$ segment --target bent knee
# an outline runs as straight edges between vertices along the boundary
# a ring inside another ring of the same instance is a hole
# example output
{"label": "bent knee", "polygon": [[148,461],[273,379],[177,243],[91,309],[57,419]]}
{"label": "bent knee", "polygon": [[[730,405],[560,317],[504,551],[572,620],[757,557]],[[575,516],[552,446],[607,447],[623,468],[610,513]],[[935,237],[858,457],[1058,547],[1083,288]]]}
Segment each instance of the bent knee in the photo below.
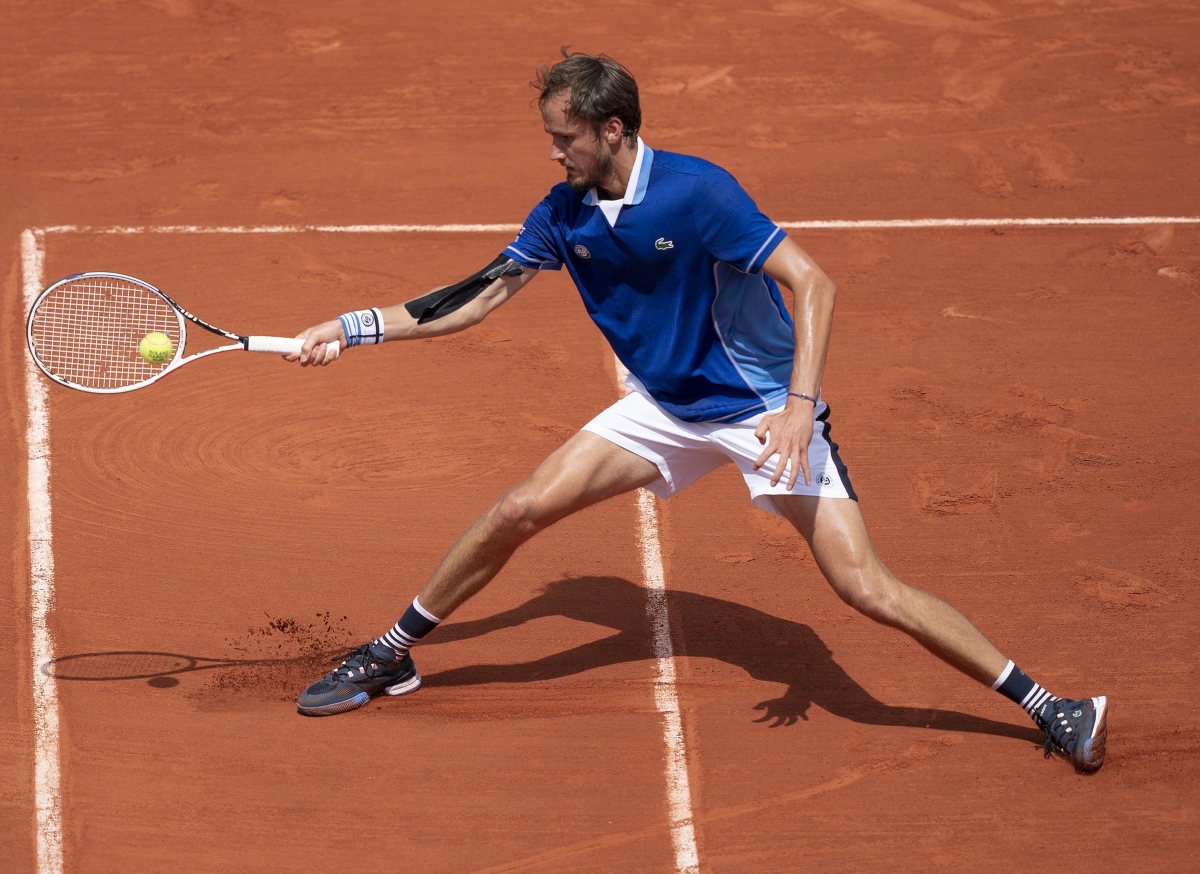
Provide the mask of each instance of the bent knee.
{"label": "bent knee", "polygon": [[894,625],[899,622],[900,604],[898,585],[887,579],[858,574],[851,579],[838,582],[831,581],[837,593],[848,605],[869,618],[888,625]]}
{"label": "bent knee", "polygon": [[494,508],[491,515],[495,527],[499,533],[519,539],[528,539],[544,527],[540,505],[536,499],[518,487],[504,496]]}

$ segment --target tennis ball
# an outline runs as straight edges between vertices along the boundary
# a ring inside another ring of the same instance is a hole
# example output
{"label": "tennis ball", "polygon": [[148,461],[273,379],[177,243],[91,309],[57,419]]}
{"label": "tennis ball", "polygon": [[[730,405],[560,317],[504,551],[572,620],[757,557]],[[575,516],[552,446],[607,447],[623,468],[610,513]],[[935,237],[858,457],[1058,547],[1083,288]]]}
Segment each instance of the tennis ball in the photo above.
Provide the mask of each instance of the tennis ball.
{"label": "tennis ball", "polygon": [[138,347],[139,355],[146,361],[152,364],[160,364],[170,359],[173,353],[173,346],[169,337],[161,332],[150,332],[141,339]]}

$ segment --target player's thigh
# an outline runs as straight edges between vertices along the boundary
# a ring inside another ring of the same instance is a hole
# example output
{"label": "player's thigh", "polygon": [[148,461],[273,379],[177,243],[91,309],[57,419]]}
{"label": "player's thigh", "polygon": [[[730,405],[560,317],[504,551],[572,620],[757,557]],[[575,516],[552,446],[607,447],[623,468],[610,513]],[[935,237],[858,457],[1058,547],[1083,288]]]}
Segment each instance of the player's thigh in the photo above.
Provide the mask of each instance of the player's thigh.
{"label": "player's thigh", "polygon": [[580,431],[543,461],[525,482],[518,486],[509,496],[522,504],[518,509],[545,525],[599,501],[648,484],[661,476],[655,464],[591,432]]}
{"label": "player's thigh", "polygon": [[886,584],[891,577],[876,554],[857,502],[848,498],[834,498],[805,495],[773,495],[770,499],[782,515],[793,524],[809,544],[816,562],[832,586],[844,597],[853,594],[850,590],[873,585]]}

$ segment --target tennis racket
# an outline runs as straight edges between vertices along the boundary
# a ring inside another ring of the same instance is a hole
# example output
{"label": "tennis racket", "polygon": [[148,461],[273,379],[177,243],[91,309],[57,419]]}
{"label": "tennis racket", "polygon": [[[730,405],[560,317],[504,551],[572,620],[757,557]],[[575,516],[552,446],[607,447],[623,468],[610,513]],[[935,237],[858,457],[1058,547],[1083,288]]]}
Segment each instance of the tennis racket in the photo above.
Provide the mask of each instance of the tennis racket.
{"label": "tennis racket", "polygon": [[[27,341],[35,362],[48,377],[61,385],[92,393],[118,393],[144,388],[188,362],[214,354],[237,350],[281,355],[301,353],[302,339],[266,336],[243,336],[225,331],[194,316],[157,288],[136,278],[116,273],[90,272],[65,277],[44,290],[32,306],[27,323]],[[200,351],[184,358],[188,321],[234,343]],[[157,364],[141,358],[138,346],[144,336],[157,331],[170,337],[174,355]]]}

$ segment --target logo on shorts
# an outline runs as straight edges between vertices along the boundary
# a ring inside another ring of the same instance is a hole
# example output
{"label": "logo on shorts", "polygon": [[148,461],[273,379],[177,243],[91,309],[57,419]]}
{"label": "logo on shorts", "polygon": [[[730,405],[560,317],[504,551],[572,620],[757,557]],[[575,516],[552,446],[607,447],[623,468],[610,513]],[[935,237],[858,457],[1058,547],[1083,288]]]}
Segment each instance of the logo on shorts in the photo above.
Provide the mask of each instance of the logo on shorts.
{"label": "logo on shorts", "polygon": [[831,485],[831,478],[827,475],[823,474],[817,478],[818,483],[822,486],[827,486]]}
{"label": "logo on shorts", "polygon": [[655,247],[659,250],[664,250],[672,249],[674,246],[673,241],[666,240],[660,236],[655,242]]}
{"label": "logo on shorts", "polygon": [[583,245],[576,245],[574,248],[574,252],[580,257],[588,260],[591,256],[590,251]]}

